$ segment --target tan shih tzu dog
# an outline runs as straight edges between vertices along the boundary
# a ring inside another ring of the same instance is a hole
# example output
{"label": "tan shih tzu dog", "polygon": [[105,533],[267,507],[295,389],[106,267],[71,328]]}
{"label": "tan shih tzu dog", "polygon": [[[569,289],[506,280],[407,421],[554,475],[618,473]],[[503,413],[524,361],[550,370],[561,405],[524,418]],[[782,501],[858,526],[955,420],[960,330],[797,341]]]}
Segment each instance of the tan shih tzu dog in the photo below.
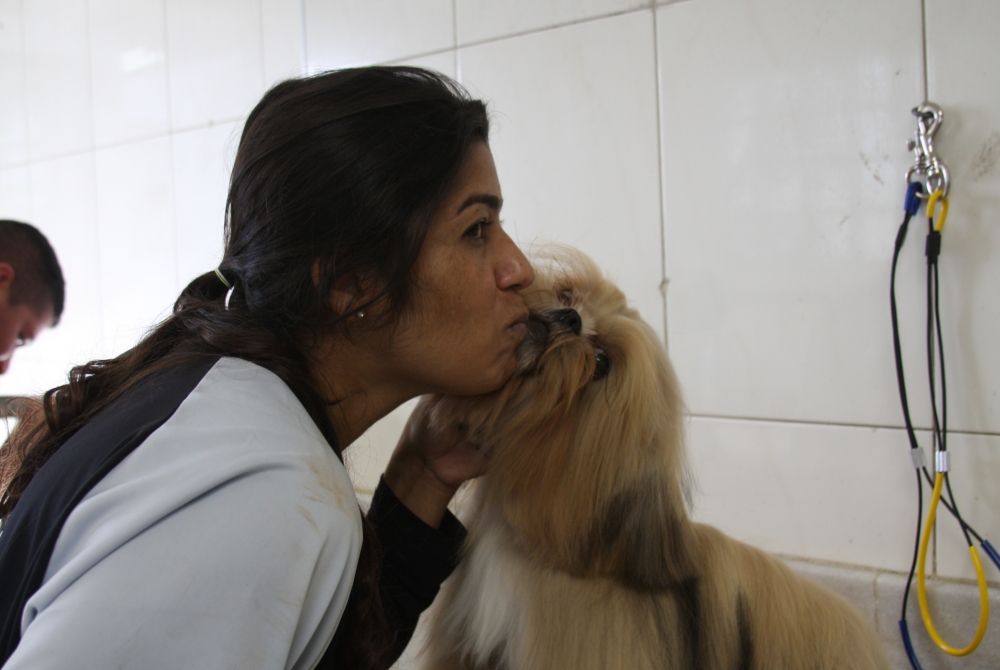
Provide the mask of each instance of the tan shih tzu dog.
{"label": "tan shih tzu dog", "polygon": [[612,669],[777,670],[889,668],[875,633],[846,601],[824,588],[797,577],[778,560],[689,519],[684,499],[683,405],[675,375],[657,336],[587,256],[563,249],[538,260],[535,283],[525,294],[531,313],[528,337],[519,350],[519,371],[505,387],[491,395],[472,398],[438,397],[431,408],[432,421],[442,428],[459,425],[491,455],[490,471],[474,487],[465,556],[436,601],[423,662],[432,669],[603,670]]}

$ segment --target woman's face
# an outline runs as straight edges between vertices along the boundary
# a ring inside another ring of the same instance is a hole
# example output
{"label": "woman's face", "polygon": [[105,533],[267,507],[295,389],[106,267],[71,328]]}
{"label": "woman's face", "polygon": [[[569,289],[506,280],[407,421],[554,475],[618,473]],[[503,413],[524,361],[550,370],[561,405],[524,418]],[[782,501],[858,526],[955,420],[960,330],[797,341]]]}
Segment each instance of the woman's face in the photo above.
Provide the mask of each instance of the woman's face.
{"label": "woman's face", "polygon": [[502,196],[492,155],[486,142],[475,143],[453,187],[434,216],[415,266],[414,305],[401,321],[389,351],[396,373],[422,393],[431,392],[462,395],[486,393],[497,389],[514,373],[516,366],[515,348],[526,336],[527,307],[517,291],[533,283],[533,273],[525,257],[502,228],[499,219]]}

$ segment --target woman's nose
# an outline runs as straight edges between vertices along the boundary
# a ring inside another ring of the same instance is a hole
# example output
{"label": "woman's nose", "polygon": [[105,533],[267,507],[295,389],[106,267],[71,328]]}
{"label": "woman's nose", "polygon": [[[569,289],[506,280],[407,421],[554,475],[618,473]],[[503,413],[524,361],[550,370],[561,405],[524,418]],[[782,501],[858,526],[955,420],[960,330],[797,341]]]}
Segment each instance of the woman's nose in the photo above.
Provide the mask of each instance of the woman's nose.
{"label": "woman's nose", "polygon": [[534,282],[534,274],[530,264],[521,251],[504,231],[504,240],[503,259],[498,266],[496,273],[497,285],[502,289],[513,289],[517,290],[529,287]]}

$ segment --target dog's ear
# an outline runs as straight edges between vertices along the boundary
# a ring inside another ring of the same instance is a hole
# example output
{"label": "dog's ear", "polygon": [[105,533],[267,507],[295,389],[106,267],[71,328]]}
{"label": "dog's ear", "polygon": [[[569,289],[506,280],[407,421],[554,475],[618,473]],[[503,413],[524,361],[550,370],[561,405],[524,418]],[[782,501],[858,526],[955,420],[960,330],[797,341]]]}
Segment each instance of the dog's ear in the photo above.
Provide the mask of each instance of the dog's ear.
{"label": "dog's ear", "polygon": [[687,516],[680,493],[669,489],[665,478],[645,477],[639,485],[616,494],[597,511],[593,527],[583,547],[585,565],[601,565],[601,572],[614,574],[627,584],[640,588],[665,588],[674,586],[695,575],[697,571],[696,543],[691,523]]}

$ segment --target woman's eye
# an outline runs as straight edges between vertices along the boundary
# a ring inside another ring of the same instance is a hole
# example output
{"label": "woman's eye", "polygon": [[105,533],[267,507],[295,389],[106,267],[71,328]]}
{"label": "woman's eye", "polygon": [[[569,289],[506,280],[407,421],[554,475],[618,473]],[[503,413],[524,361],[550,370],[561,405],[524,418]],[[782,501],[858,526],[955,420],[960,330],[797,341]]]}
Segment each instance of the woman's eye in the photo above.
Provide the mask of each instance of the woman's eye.
{"label": "woman's eye", "polygon": [[477,239],[483,237],[484,229],[487,222],[484,220],[479,220],[468,229],[465,231],[465,237]]}
{"label": "woman's eye", "polygon": [[610,370],[611,362],[609,357],[605,351],[599,348],[595,348],[595,370],[593,374],[593,380],[596,381],[605,378]]}

